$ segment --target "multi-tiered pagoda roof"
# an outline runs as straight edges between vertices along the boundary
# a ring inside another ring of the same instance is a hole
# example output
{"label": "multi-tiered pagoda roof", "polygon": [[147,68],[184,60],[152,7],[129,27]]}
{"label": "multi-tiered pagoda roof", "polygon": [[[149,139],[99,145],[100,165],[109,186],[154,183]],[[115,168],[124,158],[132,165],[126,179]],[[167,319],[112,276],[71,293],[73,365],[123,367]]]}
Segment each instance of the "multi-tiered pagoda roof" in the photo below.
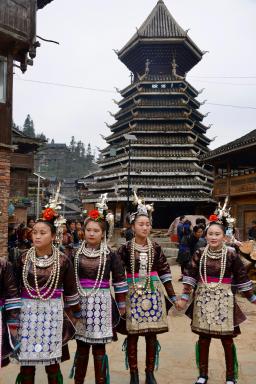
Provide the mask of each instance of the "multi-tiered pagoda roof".
{"label": "multi-tiered pagoda roof", "polygon": [[[183,213],[195,213],[199,211],[199,205],[207,204],[211,201],[212,173],[210,168],[201,164],[199,159],[200,155],[207,153],[210,141],[206,135],[208,127],[203,124],[204,115],[199,110],[202,103],[196,99],[200,93],[186,80],[186,73],[201,60],[203,53],[188,36],[187,32],[180,27],[170,13],[162,0],[160,0],[146,20],[126,45],[117,53],[118,57],[128,68],[132,74],[132,83],[123,90],[117,90],[120,95],[120,99],[113,102],[120,108],[116,114],[110,113],[115,120],[113,124],[107,124],[111,131],[110,135],[106,137],[107,147],[101,151],[102,158],[99,164],[101,168],[95,175],[95,182],[89,188],[88,202],[93,202],[99,194],[108,192],[109,201],[118,202],[127,201],[129,156],[130,154],[130,179],[132,188],[136,190],[138,195],[144,196],[147,201],[155,202],[155,211],[159,208],[173,207],[176,211],[176,216]],[[178,204],[184,202],[183,207],[187,212],[178,211],[169,203]],[[136,141],[129,141],[125,139],[125,134],[131,134],[136,136]]]}

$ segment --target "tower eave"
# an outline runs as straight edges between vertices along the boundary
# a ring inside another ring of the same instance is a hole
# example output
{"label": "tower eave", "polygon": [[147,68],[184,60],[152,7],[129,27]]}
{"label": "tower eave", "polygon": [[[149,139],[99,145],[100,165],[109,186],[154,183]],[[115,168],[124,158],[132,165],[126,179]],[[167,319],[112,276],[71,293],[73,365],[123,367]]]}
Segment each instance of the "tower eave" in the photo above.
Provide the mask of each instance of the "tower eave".
{"label": "tower eave", "polygon": [[[187,72],[197,64],[202,59],[203,53],[193,42],[187,35],[186,37],[172,38],[140,38],[118,52],[118,59],[122,62],[134,73],[144,73],[145,63],[144,57],[150,60],[151,65],[158,64],[161,59],[165,65],[171,67],[171,62],[174,55],[179,63],[179,72],[183,73]],[[164,58],[159,55],[159,50],[165,51]],[[141,49],[143,49],[144,55],[140,54]]]}

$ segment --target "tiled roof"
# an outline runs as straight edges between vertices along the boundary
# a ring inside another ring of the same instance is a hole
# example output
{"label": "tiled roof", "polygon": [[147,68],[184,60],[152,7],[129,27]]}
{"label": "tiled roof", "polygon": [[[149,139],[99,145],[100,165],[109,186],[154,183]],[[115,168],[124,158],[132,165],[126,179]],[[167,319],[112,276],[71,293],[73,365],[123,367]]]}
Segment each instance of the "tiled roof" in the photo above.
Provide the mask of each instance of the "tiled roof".
{"label": "tiled roof", "polygon": [[37,0],[37,5],[38,9],[41,9],[54,0]]}
{"label": "tiled roof", "polygon": [[134,35],[128,42],[125,46],[121,51],[125,50],[129,46],[135,41],[139,38],[162,38],[181,37],[185,37],[186,33],[179,25],[173,17],[162,0],[159,0],[154,8],[148,17]]}
{"label": "tiled roof", "polygon": [[243,149],[254,144],[256,145],[256,129],[237,139],[217,148],[213,150],[202,156],[202,160],[207,160],[212,159],[218,156],[222,155],[242,149]]}

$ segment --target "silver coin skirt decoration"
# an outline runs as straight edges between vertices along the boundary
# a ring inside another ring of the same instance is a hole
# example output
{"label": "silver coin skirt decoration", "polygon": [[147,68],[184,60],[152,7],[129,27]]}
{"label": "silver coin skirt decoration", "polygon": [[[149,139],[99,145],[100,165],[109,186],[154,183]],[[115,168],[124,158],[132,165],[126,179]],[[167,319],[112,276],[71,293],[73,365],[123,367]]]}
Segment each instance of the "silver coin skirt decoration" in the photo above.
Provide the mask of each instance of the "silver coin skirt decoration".
{"label": "silver coin skirt decoration", "polygon": [[60,362],[62,354],[62,340],[63,318],[63,309],[60,297],[46,301],[31,299],[22,299],[23,304],[21,309],[20,320],[19,338],[20,342],[20,351],[18,355],[18,360],[21,365],[28,366],[39,364],[48,365],[54,364]]}
{"label": "silver coin skirt decoration", "polygon": [[154,332],[168,330],[167,318],[165,300],[161,282],[158,280],[153,281],[154,289],[149,291],[144,289],[140,290],[138,288],[139,284],[137,281],[137,287],[134,289],[133,282],[128,280],[129,291],[127,296],[126,307],[127,312],[126,317],[126,325],[128,333],[136,333],[153,331]]}
{"label": "silver coin skirt decoration", "polygon": [[110,289],[99,289],[95,295],[91,296],[80,296],[80,302],[82,315],[76,325],[76,333],[75,338],[84,342],[94,344],[101,343],[105,344],[111,342],[113,337],[112,322],[112,299]]}
{"label": "silver coin skirt decoration", "polygon": [[234,330],[234,323],[233,319],[234,315],[234,299],[230,284],[216,284],[217,289],[209,290],[205,284],[199,283],[195,293],[194,306],[193,313],[192,330],[199,332],[210,334],[231,335]]}

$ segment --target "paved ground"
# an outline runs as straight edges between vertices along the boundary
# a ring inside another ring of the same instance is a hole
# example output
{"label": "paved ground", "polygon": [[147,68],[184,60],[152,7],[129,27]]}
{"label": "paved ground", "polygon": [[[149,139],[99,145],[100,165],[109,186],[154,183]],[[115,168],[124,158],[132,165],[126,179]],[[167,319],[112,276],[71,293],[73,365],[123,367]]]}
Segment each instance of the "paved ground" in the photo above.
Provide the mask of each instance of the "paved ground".
{"label": "paved ground", "polygon": [[[159,340],[161,344],[162,348],[160,355],[160,364],[159,371],[155,374],[159,384],[192,384],[197,375],[197,369],[195,368],[194,349],[195,342],[198,337],[190,332],[189,320],[184,316],[171,316],[169,320],[170,326],[170,332],[159,336]],[[238,298],[239,305],[243,308],[249,319],[241,326],[242,334],[236,340],[240,369],[239,384],[256,384],[256,378],[256,308],[244,299]],[[111,374],[111,384],[129,384],[129,375],[124,366],[124,358],[121,350],[123,337],[120,337],[119,341],[108,346]],[[224,356],[220,341],[213,340],[210,352],[210,361],[209,384],[214,384],[225,383],[225,377]],[[0,376],[0,384],[14,384],[16,376],[18,372],[18,366],[14,365],[10,365],[1,371]],[[144,347],[144,341],[141,337],[140,344],[139,359],[141,383],[144,383],[144,362],[145,358]],[[73,381],[67,378],[72,362],[70,361],[63,364],[62,368],[65,384],[71,384]],[[36,384],[46,384],[47,380],[43,369],[39,367],[36,378]],[[93,362],[91,357],[86,382],[87,384],[94,384]],[[177,281],[179,274],[179,268],[173,265],[172,270],[174,277],[174,281]],[[73,341],[70,345],[70,350],[73,358],[75,350],[75,344]],[[174,283],[178,293],[181,289],[181,283]]]}

